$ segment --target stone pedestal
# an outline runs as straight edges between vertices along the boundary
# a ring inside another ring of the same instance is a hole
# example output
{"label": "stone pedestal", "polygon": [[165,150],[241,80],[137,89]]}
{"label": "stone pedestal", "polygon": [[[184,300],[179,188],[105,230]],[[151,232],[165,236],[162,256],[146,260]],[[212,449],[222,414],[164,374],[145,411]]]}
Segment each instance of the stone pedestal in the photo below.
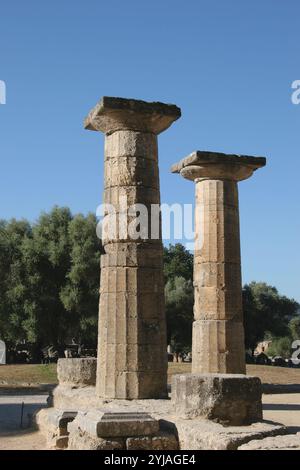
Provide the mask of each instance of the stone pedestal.
{"label": "stone pedestal", "polygon": [[201,374],[216,373],[241,374],[245,373],[244,331],[243,326],[239,221],[238,194],[237,182],[250,177],[255,170],[265,165],[265,158],[222,154],[202,151],[196,151],[172,167],[172,172],[179,173],[184,177],[195,182],[196,188],[195,227],[194,278],[194,290],[195,294],[192,355],[192,372]]}
{"label": "stone pedestal", "polygon": [[[104,398],[120,398],[124,399],[159,398],[167,396],[167,352],[164,304],[164,285],[162,263],[162,246],[160,220],[151,218],[151,205],[160,205],[157,141],[157,135],[169,127],[180,115],[180,109],[175,106],[161,103],[150,103],[134,100],[104,97],[88,116],[84,124],[87,129],[105,132],[105,170],[104,203],[109,205],[107,211],[110,215],[109,229],[114,225],[115,233],[106,231],[102,239],[105,253],[101,258],[101,280],[99,318],[97,396]],[[146,216],[140,227],[140,235],[136,238],[131,231],[132,225],[140,214],[140,208]],[[117,215],[111,217],[111,207]],[[127,210],[134,205],[133,212]]]}
{"label": "stone pedestal", "polygon": [[153,450],[178,450],[178,441],[174,434],[160,431],[160,426],[158,421],[146,413],[140,412],[122,412],[120,413],[102,412],[98,410],[93,412],[83,413],[78,413],[76,419],[68,425],[69,437],[69,444],[68,448],[71,450],[79,450],[83,449],[90,450]]}
{"label": "stone pedestal", "polygon": [[187,374],[185,375],[175,375],[173,379],[172,390],[172,398],[177,416],[190,419],[200,417],[217,422],[221,424],[235,426],[248,425],[262,420],[261,383],[259,378],[247,376],[240,374]]}
{"label": "stone pedestal", "polygon": [[[122,449],[171,450],[175,449],[186,450],[233,450],[254,439],[260,439],[267,436],[273,436],[287,433],[288,429],[281,425],[267,421],[262,421],[241,426],[225,425],[202,416],[191,419],[179,415],[175,412],[174,401],[168,400],[108,400],[98,399],[94,403],[90,400],[90,404],[81,407],[77,400],[77,395],[74,389],[74,395],[65,399],[65,407],[43,409],[38,414],[37,424],[40,430],[46,435],[50,447],[58,447],[62,444],[61,440],[67,441],[68,449],[81,450],[105,450]],[[115,430],[119,428],[117,415],[126,413],[137,415],[145,413],[159,423],[159,428],[152,428],[152,434],[145,434],[143,428],[132,427],[130,421],[124,428],[121,436],[119,430],[116,435]],[[112,416],[111,428],[103,436],[101,420],[106,413]],[[68,411],[68,406],[77,409],[77,413]],[[227,405],[230,402],[224,393]],[[87,388],[81,388],[83,395]],[[199,395],[196,399],[199,405]]]}

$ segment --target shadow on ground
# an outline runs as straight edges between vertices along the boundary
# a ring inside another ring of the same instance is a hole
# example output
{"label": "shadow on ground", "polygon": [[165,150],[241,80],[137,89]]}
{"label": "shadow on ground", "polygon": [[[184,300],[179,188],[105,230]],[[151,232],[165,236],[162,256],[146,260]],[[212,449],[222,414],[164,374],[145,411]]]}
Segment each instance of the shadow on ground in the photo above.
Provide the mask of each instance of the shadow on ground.
{"label": "shadow on ground", "polygon": [[263,406],[263,410],[283,411],[300,411],[300,404],[289,404],[277,403],[273,403],[267,404],[269,403],[264,403]]}
{"label": "shadow on ground", "polygon": [[19,432],[21,433],[32,426],[32,417],[38,410],[47,406],[47,395],[20,395],[16,396],[8,395],[0,395],[0,438],[5,435],[12,432],[16,433]]}

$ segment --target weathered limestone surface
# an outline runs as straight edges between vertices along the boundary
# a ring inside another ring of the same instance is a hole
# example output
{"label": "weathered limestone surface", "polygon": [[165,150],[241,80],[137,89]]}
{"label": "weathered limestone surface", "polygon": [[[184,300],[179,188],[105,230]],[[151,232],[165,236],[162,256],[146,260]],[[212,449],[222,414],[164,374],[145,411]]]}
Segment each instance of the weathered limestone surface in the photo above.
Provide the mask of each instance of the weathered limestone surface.
{"label": "weathered limestone surface", "polygon": [[180,417],[192,419],[198,417],[202,417],[226,425],[241,426],[262,420],[261,383],[260,378],[236,374],[187,374],[173,376],[172,393],[172,400],[174,404],[176,414]]}
{"label": "weathered limestone surface", "polygon": [[[128,99],[105,97],[90,113],[85,122],[86,129],[105,132],[104,201],[109,222],[107,227],[116,229],[114,234],[104,229],[102,240],[105,252],[101,259],[101,271],[99,317],[97,395],[103,398],[133,399],[138,398],[161,398],[167,396],[167,375],[166,330],[164,306],[164,287],[162,263],[162,246],[160,220],[155,228],[150,215],[151,204],[160,204],[157,135],[169,127],[180,115],[180,109],[175,106],[161,103],[150,103]],[[134,211],[128,215],[127,208],[137,204],[143,204],[148,210],[147,222],[140,229],[140,237],[134,239],[129,230],[138,214]],[[156,234],[156,238],[151,237],[152,229]]]}
{"label": "weathered limestone surface", "polygon": [[85,410],[91,408],[96,408],[98,405],[98,400],[96,394],[96,390],[95,386],[91,386],[77,387],[73,385],[67,384],[58,385],[53,391],[51,399],[52,405],[55,409],[61,410]]}
{"label": "weathered limestone surface", "polygon": [[158,435],[150,437],[131,437],[126,440],[126,449],[129,450],[175,450],[179,449],[179,444],[175,435],[166,433],[161,431]]}
{"label": "weathered limestone surface", "polygon": [[53,408],[51,409],[43,409],[39,411],[35,417],[36,425],[45,435],[48,449],[67,448],[68,446],[68,439],[69,435],[68,428],[68,424],[74,420],[78,412],[71,411],[67,411]]}
{"label": "weathered limestone surface", "polygon": [[185,450],[237,450],[239,446],[249,442],[254,439],[261,439],[267,436],[273,436],[287,433],[287,429],[283,426],[279,424],[266,422],[260,422],[245,426],[223,426],[210,420],[196,419],[191,420],[180,420],[176,421],[176,426],[178,434],[180,449]]}
{"label": "weathered limestone surface", "polygon": [[91,436],[90,434],[77,428],[70,431],[68,447],[68,450],[126,450],[126,440],[123,438],[100,438]]}
{"label": "weathered limestone surface", "polygon": [[[61,408],[60,413],[71,411],[75,408],[85,413],[88,409],[90,413],[99,413],[99,411],[110,413],[135,412],[142,412],[150,414],[153,418],[159,422],[159,433],[154,436],[134,436],[138,439],[130,441],[133,436],[102,438],[90,433],[75,425],[75,420],[68,424],[68,436],[69,442],[68,449],[87,449],[96,450],[104,449],[111,450],[135,446],[139,447],[150,444],[149,449],[173,449],[174,441],[174,435],[180,450],[201,450],[236,449],[243,444],[255,439],[259,439],[269,436],[287,434],[288,429],[279,424],[264,421],[245,426],[226,426],[201,417],[190,419],[179,417],[175,410],[174,402],[165,399],[161,400],[152,399],[144,400],[100,399],[96,397],[95,389],[92,396],[91,387],[73,389],[68,386],[68,394],[65,386],[64,394],[61,390],[60,398],[56,400]],[[55,421],[55,417],[49,421],[49,413],[55,413],[59,410],[53,409],[44,409],[39,412],[37,418],[37,424],[40,430],[46,434],[50,429],[50,423]],[[50,436],[49,442],[53,442],[51,447],[55,446],[60,433],[59,428],[52,426],[51,430],[55,436]],[[164,439],[167,434],[167,441]]]}
{"label": "weathered limestone surface", "polygon": [[85,129],[101,131],[107,134],[126,129],[138,130],[147,133],[158,134],[165,130],[177,119],[181,116],[181,111],[176,105],[169,105],[159,102],[154,102],[150,103],[141,100],[112,97],[103,97],[99,103],[91,111],[85,121]]}
{"label": "weathered limestone surface", "polygon": [[145,436],[124,438],[105,438],[93,437],[86,432],[76,429],[78,430],[72,430],[69,437],[68,449],[71,450],[178,450],[178,442],[175,436],[171,434],[161,432],[157,435],[144,437]]}
{"label": "weathered limestone surface", "polygon": [[85,431],[81,431],[79,428],[70,430],[68,450],[100,450],[104,449],[109,450],[125,449],[132,450],[212,450],[237,450],[240,446],[253,440],[263,439],[264,437],[285,434],[287,431],[284,427],[278,424],[265,422],[257,423],[247,426],[222,426],[221,424],[206,420],[200,419],[187,420],[177,419],[175,423],[165,422],[165,430],[159,432],[158,436],[146,437],[110,438],[104,438],[94,437]]}
{"label": "weathered limestone surface", "polygon": [[257,440],[253,440],[246,444],[241,445],[237,450],[300,450],[300,433],[298,432],[297,434],[281,436],[267,437],[263,439]]}
{"label": "weathered limestone surface", "polygon": [[[92,386],[76,387],[67,384],[65,385],[59,385],[54,389],[52,399],[52,404],[56,409],[69,410],[84,410],[102,407],[102,400],[97,397],[95,387]],[[263,393],[298,393],[298,388],[295,384],[285,385],[262,384],[262,389]],[[166,402],[167,408],[171,405],[169,400],[160,400],[157,402],[152,400],[152,402],[156,403],[157,407],[165,410],[166,406],[162,406]],[[141,404],[145,402],[145,400],[141,400]],[[152,408],[155,408],[154,404]]]}
{"label": "weathered limestone surface", "polygon": [[96,383],[96,378],[97,358],[67,358],[65,359],[59,359],[57,365],[57,369],[58,379],[60,384],[67,384],[71,386],[94,386]]}
{"label": "weathered limestone surface", "polygon": [[153,418],[148,414],[141,412],[116,412],[96,410],[84,412],[78,412],[76,419],[69,424],[68,429],[69,431],[79,429],[95,438],[99,437],[103,438],[111,437],[146,436],[158,434],[159,428],[159,422]]}
{"label": "weathered limestone surface", "polygon": [[264,166],[266,162],[265,158],[234,155],[227,155],[219,153],[197,151],[179,162],[172,167],[172,172],[179,173],[184,177],[195,182],[196,188],[195,232],[194,275],[194,286],[195,294],[193,334],[193,351],[192,372],[201,374],[214,373],[245,374],[244,334],[243,325],[239,219],[238,194],[237,182],[250,177],[256,169]]}
{"label": "weathered limestone surface", "polygon": [[155,419],[147,413],[127,410],[127,411],[94,410],[89,412],[79,412],[75,420],[68,425],[69,437],[69,449],[88,449],[92,450],[109,449],[122,449],[135,450],[144,449],[153,450],[157,449],[164,450],[178,449],[178,442],[174,434],[160,431],[159,421]]}

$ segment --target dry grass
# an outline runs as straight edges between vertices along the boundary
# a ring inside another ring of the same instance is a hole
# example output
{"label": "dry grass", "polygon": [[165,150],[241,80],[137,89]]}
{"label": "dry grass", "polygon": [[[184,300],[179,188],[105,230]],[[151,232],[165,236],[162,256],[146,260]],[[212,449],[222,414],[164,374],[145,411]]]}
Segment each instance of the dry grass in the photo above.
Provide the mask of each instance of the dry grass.
{"label": "dry grass", "polygon": [[[37,385],[45,383],[57,383],[56,364],[51,364],[49,365],[10,365],[0,366],[0,386],[20,386]],[[247,374],[260,377],[263,383],[290,384],[300,384],[300,369],[296,369],[259,365],[247,365]],[[168,372],[168,382],[170,383],[172,375],[189,373],[191,370],[191,363],[169,363]]]}
{"label": "dry grass", "polygon": [[43,365],[41,364],[20,364],[16,365],[0,365],[0,386],[11,385],[11,386],[18,385],[36,385],[46,383],[57,383],[56,364]]}
{"label": "dry grass", "polygon": [[[300,384],[300,369],[294,369],[290,368],[269,366],[259,365],[247,365],[247,374],[256,376],[260,377],[260,378],[263,383],[282,384]],[[183,374],[191,372],[191,363],[169,363],[168,376],[168,380],[170,383],[171,376],[174,374]]]}
{"label": "dry grass", "polygon": [[292,368],[279,367],[260,365],[247,365],[247,375],[254,375],[260,377],[262,383],[283,384],[300,384],[300,369]]}

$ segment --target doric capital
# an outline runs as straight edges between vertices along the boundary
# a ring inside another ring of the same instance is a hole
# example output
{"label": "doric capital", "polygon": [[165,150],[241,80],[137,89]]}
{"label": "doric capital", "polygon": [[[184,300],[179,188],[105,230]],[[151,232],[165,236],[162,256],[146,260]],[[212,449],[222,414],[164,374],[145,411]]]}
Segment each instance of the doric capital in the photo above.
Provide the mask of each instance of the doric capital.
{"label": "doric capital", "polygon": [[240,181],[248,178],[252,175],[254,171],[266,165],[266,158],[241,155],[202,151],[196,151],[194,152],[171,167],[172,173],[179,173],[185,178],[191,180],[196,180],[205,178],[212,179],[220,179],[236,181]]}
{"label": "doric capital", "polygon": [[113,133],[118,130],[131,130],[158,134],[165,130],[176,120],[181,116],[181,110],[176,105],[166,104],[158,102],[147,102],[138,100],[112,97],[103,97],[99,103],[93,108],[85,120],[84,127],[90,130],[101,131],[107,134]]}

